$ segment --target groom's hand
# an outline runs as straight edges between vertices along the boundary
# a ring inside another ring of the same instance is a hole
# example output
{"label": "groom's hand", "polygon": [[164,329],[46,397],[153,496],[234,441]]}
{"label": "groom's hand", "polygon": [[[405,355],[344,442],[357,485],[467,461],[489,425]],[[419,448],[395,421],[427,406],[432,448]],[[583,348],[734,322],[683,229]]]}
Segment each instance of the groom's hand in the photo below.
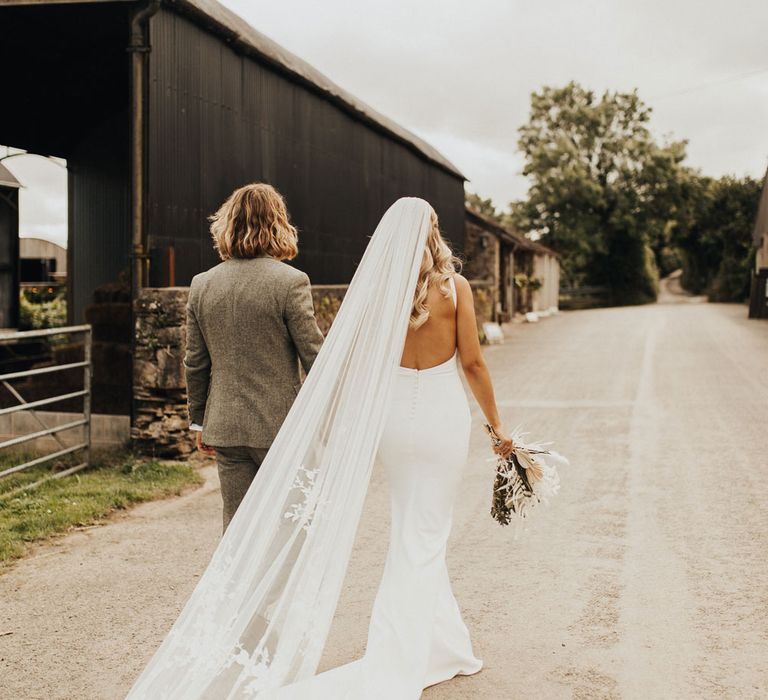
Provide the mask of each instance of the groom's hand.
{"label": "groom's hand", "polygon": [[214,449],[209,446],[202,441],[202,431],[196,431],[196,441],[197,449],[201,452],[212,457],[215,453]]}

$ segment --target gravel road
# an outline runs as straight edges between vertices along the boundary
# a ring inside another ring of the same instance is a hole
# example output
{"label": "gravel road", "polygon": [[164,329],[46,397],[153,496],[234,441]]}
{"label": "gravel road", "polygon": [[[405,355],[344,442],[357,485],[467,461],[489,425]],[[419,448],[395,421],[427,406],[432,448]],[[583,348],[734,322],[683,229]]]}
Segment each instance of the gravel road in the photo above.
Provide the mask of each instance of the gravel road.
{"label": "gravel road", "polygon": [[[551,439],[571,460],[558,501],[519,540],[488,517],[492,468],[477,412],[470,463],[466,469],[449,555],[454,588],[485,669],[475,677],[460,679],[426,690],[424,700],[606,698],[659,699],[768,698],[768,323],[748,320],[743,306],[673,303],[640,307],[571,312],[512,330],[505,345],[486,349],[505,420],[523,424],[533,436]],[[205,486],[179,499],[142,505],[103,526],[82,530],[39,548],[0,577],[0,698],[34,700],[121,699],[164,635],[203,570],[219,535],[220,507],[215,471],[208,465]],[[368,616],[386,551],[387,498],[380,474],[374,477],[353,560],[323,664],[326,668],[359,656],[363,650]]]}

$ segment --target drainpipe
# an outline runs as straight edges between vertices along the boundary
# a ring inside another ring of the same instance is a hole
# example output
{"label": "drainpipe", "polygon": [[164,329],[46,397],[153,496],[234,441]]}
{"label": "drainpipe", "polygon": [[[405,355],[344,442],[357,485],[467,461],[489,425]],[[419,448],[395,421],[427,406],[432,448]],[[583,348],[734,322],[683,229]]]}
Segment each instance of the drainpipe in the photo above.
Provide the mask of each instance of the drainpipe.
{"label": "drainpipe", "polygon": [[130,21],[130,38],[128,49],[131,55],[131,188],[132,232],[132,295],[137,298],[140,289],[146,285],[148,280],[148,265],[149,261],[144,228],[145,211],[144,190],[144,171],[145,167],[144,150],[145,115],[145,102],[147,63],[146,56],[150,50],[147,27],[147,20],[158,11],[162,0],[152,0],[132,14]]}

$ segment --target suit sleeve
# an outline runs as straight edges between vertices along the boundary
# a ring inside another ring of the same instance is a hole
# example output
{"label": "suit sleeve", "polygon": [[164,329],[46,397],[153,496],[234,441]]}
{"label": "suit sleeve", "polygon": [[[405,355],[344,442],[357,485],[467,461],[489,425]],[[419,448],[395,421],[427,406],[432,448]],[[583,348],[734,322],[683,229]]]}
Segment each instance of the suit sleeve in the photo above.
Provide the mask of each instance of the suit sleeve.
{"label": "suit sleeve", "polygon": [[291,337],[299,355],[300,360],[305,372],[309,372],[323,342],[323,336],[316,322],[309,278],[303,273],[289,288],[285,306],[284,318]]}
{"label": "suit sleeve", "polygon": [[196,314],[193,292],[190,288],[190,295],[186,310],[187,323],[186,327],[187,341],[184,361],[187,389],[189,419],[192,424],[202,425],[204,416],[210,381],[211,359]]}

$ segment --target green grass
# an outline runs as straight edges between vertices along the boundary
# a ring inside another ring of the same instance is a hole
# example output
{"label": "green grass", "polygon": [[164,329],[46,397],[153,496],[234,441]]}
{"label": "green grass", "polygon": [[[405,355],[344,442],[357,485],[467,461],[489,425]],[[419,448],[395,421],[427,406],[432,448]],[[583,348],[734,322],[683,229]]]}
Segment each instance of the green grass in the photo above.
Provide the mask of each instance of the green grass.
{"label": "green grass", "polygon": [[[89,525],[101,521],[116,511],[125,509],[134,504],[179,494],[189,486],[202,484],[202,479],[195,469],[184,463],[142,459],[126,453],[111,453],[96,458],[94,466],[69,476],[47,482],[29,491],[23,491],[8,497],[2,495],[19,487],[33,482],[51,473],[51,465],[43,465],[0,479],[0,569],[15,559],[23,556],[31,543],[44,540],[79,526]],[[18,453],[10,457],[5,455],[0,458],[0,469],[36,456]],[[62,469],[74,463],[61,460],[54,468]]]}

